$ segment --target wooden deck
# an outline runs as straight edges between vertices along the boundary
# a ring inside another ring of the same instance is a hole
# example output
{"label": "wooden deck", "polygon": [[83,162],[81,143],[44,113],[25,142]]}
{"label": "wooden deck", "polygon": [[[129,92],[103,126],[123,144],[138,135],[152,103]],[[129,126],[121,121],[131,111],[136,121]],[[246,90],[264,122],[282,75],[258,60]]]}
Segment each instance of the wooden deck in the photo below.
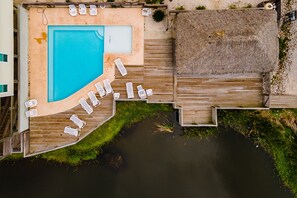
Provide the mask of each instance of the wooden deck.
{"label": "wooden deck", "polygon": [[134,94],[135,98],[130,100],[139,100],[137,93],[137,85],[142,85],[144,89],[153,89],[153,95],[148,98],[148,103],[173,103],[173,84],[174,80],[173,76],[172,53],[172,39],[158,40],[145,40],[144,66],[137,66],[125,65],[129,75],[123,76],[116,69],[115,80],[112,84],[114,91],[120,93],[120,99],[127,100],[126,85],[124,85],[128,82],[133,82]]}
{"label": "wooden deck", "polygon": [[[52,115],[33,118],[30,119],[30,127],[29,148],[28,155],[35,153],[39,153],[44,151],[53,149],[67,145],[75,142],[84,137],[109,119],[113,114],[113,97],[110,95],[101,99],[100,98],[101,105],[95,108],[93,114],[89,115],[82,109],[80,105],[72,109],[62,113]],[[65,126],[77,127],[69,119],[72,114],[79,115],[77,116],[88,123],[82,130],[79,138],[63,133]]]}
{"label": "wooden deck", "polygon": [[[112,83],[113,91],[121,93],[120,100],[139,100],[136,85],[142,85],[144,89],[153,89],[154,95],[149,97],[147,102],[152,103],[172,103],[177,108],[181,109],[182,115],[183,125],[204,124],[212,123],[212,106],[229,107],[263,107],[263,87],[262,76],[258,75],[257,76],[233,77],[228,76],[203,78],[195,76],[175,76],[174,71],[172,52],[172,39],[147,39],[144,43],[144,65],[126,65],[128,73],[124,78],[116,69],[115,79]],[[25,136],[25,155],[33,155],[42,152],[59,148],[77,142],[113,116],[114,111],[113,107],[114,101],[111,95],[100,100],[102,104],[94,109],[93,113],[89,115],[79,106],[65,112],[48,116],[33,118],[30,121],[30,134]],[[64,127],[68,125],[74,127],[73,123],[69,119],[72,114],[77,114],[81,119],[86,121],[87,125],[83,129],[79,138],[74,137],[63,133]],[[125,82],[133,82],[135,99],[127,99]]]}
{"label": "wooden deck", "polygon": [[230,75],[221,76],[205,77],[177,76],[176,101],[175,100],[176,107],[181,108],[182,113],[183,125],[213,124],[212,111],[212,106],[227,107],[251,107],[249,108],[263,107],[263,84],[261,75],[243,76],[238,76],[230,77]]}
{"label": "wooden deck", "polygon": [[174,102],[174,70],[172,60],[173,62],[172,47],[172,39],[166,39],[162,40],[158,39],[152,40],[145,40],[144,51],[144,86],[153,89],[154,95],[149,98],[148,103],[170,103]]}
{"label": "wooden deck", "polygon": [[270,95],[269,103],[269,107],[272,108],[297,108],[297,96],[295,95]]}
{"label": "wooden deck", "polygon": [[[100,106],[96,107],[91,115],[87,115],[85,111],[79,105],[72,109],[61,113],[48,116],[38,117],[30,119],[30,135],[25,137],[26,155],[34,154],[58,148],[77,142],[113,116],[113,99],[111,95],[102,99],[98,97],[101,102]],[[144,61],[145,65],[140,66],[126,65],[128,75],[122,77],[116,69],[115,77],[115,81],[112,82],[112,86],[115,92],[119,92],[121,95],[121,99],[127,99],[125,82],[133,82],[135,99],[129,99],[130,101],[134,100],[138,100],[137,90],[136,86],[141,84],[146,89],[153,88],[154,95],[149,98],[147,102],[173,102],[173,77],[172,54],[172,40],[145,40],[145,57]],[[63,133],[64,127],[67,126],[76,127],[69,119],[72,114],[76,114],[83,120],[87,122],[87,125],[82,129],[80,137],[78,138]]]}

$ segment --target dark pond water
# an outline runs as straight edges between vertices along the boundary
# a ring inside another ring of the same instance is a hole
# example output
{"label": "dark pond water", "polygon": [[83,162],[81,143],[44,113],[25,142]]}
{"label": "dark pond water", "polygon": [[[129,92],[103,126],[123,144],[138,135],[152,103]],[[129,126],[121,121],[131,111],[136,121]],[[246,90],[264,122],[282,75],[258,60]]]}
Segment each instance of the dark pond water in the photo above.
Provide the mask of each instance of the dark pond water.
{"label": "dark pond water", "polygon": [[[14,163],[0,163],[0,197],[19,197],[42,198],[69,197],[73,198],[82,197],[127,198],[189,198],[193,197],[198,198],[285,198],[292,197],[291,193],[281,185],[280,181],[276,174],[271,160],[261,148],[257,148],[242,136],[234,132],[221,128],[218,137],[201,141],[180,136],[181,131],[178,126],[173,134],[162,134],[154,132],[156,120],[163,120],[163,115],[142,122],[123,132],[121,136],[113,143],[104,149],[104,153],[95,161],[89,162],[75,168],[52,164],[39,160],[24,160]],[[169,120],[174,118],[170,115]]]}

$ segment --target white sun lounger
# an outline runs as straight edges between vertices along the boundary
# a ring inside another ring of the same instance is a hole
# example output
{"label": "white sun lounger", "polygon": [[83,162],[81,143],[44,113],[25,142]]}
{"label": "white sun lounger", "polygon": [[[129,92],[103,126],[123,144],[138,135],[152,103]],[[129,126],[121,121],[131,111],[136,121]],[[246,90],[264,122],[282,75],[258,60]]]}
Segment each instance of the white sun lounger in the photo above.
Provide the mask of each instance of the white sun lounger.
{"label": "white sun lounger", "polygon": [[153,90],[151,89],[147,89],[146,92],[147,96],[152,96],[153,94]]}
{"label": "white sun lounger", "polygon": [[70,6],[69,4],[69,14],[72,16],[77,16],[78,12],[77,11],[77,7],[76,9],[75,5],[71,4]]}
{"label": "white sun lounger", "polygon": [[91,101],[93,106],[95,107],[101,104],[100,103],[100,102],[97,98],[94,92],[93,91],[89,91],[91,92],[88,92],[88,95]]}
{"label": "white sun lounger", "polygon": [[137,87],[138,91],[138,94],[141,99],[146,99],[147,97],[146,92],[143,88],[142,85],[138,85]]}
{"label": "white sun lounger", "polygon": [[128,82],[126,84],[126,88],[128,100],[129,99],[135,98],[134,97],[133,85],[132,82]]}
{"label": "white sun lounger", "polygon": [[97,14],[97,6],[95,5],[90,5],[90,10],[89,11],[91,16],[96,16]]}
{"label": "white sun lounger", "polygon": [[114,62],[121,74],[123,76],[127,75],[127,71],[120,58],[116,58]]}
{"label": "white sun lounger", "polygon": [[70,118],[71,121],[74,121],[72,122],[80,128],[83,128],[86,124],[86,122],[78,118],[78,116],[74,114],[74,116],[73,114]]}
{"label": "white sun lounger", "polygon": [[105,91],[100,82],[99,82],[95,84],[95,86],[98,92],[100,97],[106,96],[105,95]]}
{"label": "white sun lounger", "polygon": [[38,113],[37,109],[32,109],[30,110],[25,112],[26,117],[34,117],[38,115]]}
{"label": "white sun lounger", "polygon": [[152,13],[151,8],[143,8],[142,11],[142,16],[146,16],[147,17],[151,15]]}
{"label": "white sun lounger", "polygon": [[79,101],[79,102],[84,110],[89,114],[91,114],[93,111],[93,109],[87,102],[84,98],[81,98]]}
{"label": "white sun lounger", "polygon": [[25,102],[25,104],[26,108],[30,108],[35,107],[39,104],[38,103],[36,99],[32,99]]}
{"label": "white sun lounger", "polygon": [[85,4],[79,4],[79,14],[82,15],[86,15],[87,13],[87,9]]}
{"label": "white sun lounger", "polygon": [[71,128],[70,126],[66,126],[64,129],[64,133],[66,133],[70,135],[76,136],[77,138],[78,134],[78,129]]}
{"label": "white sun lounger", "polygon": [[106,95],[111,94],[109,93],[113,93],[113,90],[111,86],[110,81],[109,79],[104,79],[106,80],[103,80],[104,87],[106,91]]}

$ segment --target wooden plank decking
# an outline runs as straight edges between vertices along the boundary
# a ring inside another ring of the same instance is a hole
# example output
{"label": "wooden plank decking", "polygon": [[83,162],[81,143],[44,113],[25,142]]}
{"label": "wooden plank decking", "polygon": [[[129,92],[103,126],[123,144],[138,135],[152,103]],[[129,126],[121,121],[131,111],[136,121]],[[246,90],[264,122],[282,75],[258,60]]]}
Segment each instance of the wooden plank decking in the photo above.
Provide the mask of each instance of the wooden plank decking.
{"label": "wooden plank decking", "polygon": [[153,103],[169,103],[174,102],[174,70],[172,60],[173,62],[172,45],[172,39],[153,39],[149,40],[145,40],[144,51],[144,81],[143,81],[145,88],[153,88],[154,95],[149,98],[148,102]]}
{"label": "wooden plank decking", "polygon": [[212,106],[229,107],[263,107],[263,84],[261,75],[254,75],[252,76],[236,76],[232,77],[228,76],[212,77],[199,77],[181,76],[177,76],[177,89],[176,87],[177,97],[175,103],[177,108],[182,108],[183,125],[208,124],[212,124]]}
{"label": "wooden plank decking", "polygon": [[[87,115],[85,111],[79,105],[72,109],[61,113],[48,116],[38,117],[30,119],[30,135],[26,151],[26,155],[33,154],[61,147],[78,141],[83,137],[108,120],[112,116],[113,108],[113,99],[111,95],[100,99],[101,105],[95,108],[93,113],[91,115]],[[121,99],[127,99],[125,83],[128,82],[133,82],[135,99],[133,100],[138,100],[137,90],[136,86],[140,84],[146,89],[152,88],[155,94],[149,98],[148,102],[173,102],[173,78],[172,55],[172,40],[145,40],[145,66],[140,66],[126,65],[128,75],[122,77],[116,69],[115,77],[115,81],[112,82],[112,86],[115,92],[119,92],[121,95]],[[87,122],[87,125],[82,129],[80,138],[77,138],[63,133],[64,127],[69,125],[70,126],[75,127],[69,119],[72,114],[76,114],[83,120]]]}
{"label": "wooden plank decking", "polygon": [[[100,99],[101,105],[95,108],[93,114],[89,115],[82,109],[80,105],[70,110],[61,113],[48,116],[36,117],[30,119],[30,129],[29,150],[28,154],[37,153],[48,150],[53,149],[67,145],[75,142],[89,133],[95,129],[102,124],[112,116],[113,108],[113,99],[111,95]],[[69,119],[72,114],[79,115],[77,116],[88,123],[82,130],[79,138],[63,133],[65,126],[77,127]]]}
{"label": "wooden plank decking", "polygon": [[130,100],[139,100],[137,93],[137,85],[142,85],[144,89],[153,89],[153,95],[148,98],[148,103],[157,103],[159,102],[164,103],[173,102],[173,76],[172,53],[172,40],[167,39],[163,40],[157,40],[145,40],[144,66],[135,66],[127,65],[125,66],[129,75],[123,76],[116,70],[115,76],[115,80],[112,84],[114,91],[120,93],[120,98],[126,100],[127,100],[126,85],[124,85],[128,82],[133,82],[134,94],[135,98]]}
{"label": "wooden plank decking", "polygon": [[270,101],[269,107],[272,108],[297,108],[297,96],[295,95],[270,95],[269,103]]}
{"label": "wooden plank decking", "polygon": [[[141,84],[144,89],[153,89],[154,95],[148,98],[147,102],[152,103],[174,103],[175,107],[182,109],[183,124],[207,124],[212,123],[212,106],[231,107],[263,107],[263,87],[262,76],[229,77],[229,76],[204,78],[195,76],[179,76],[175,77],[172,54],[172,39],[150,39],[145,41],[144,50],[144,65],[126,65],[128,73],[125,77],[121,76],[116,68],[115,79],[112,83],[113,90],[121,94],[120,99],[128,100],[126,92],[125,82],[133,82],[135,98],[131,100],[138,100],[137,90],[136,86]],[[94,108],[94,111],[90,116],[79,106],[65,112],[48,116],[32,118],[30,121],[30,135],[25,137],[26,141],[25,146],[26,155],[34,154],[61,147],[69,144],[74,143],[91,132],[111,117],[114,111],[113,106],[114,102],[111,95],[99,100],[103,103],[98,107]],[[63,133],[64,127],[68,125],[74,127],[73,123],[69,119],[72,114],[76,114],[88,123],[81,132],[81,136],[77,138]]]}

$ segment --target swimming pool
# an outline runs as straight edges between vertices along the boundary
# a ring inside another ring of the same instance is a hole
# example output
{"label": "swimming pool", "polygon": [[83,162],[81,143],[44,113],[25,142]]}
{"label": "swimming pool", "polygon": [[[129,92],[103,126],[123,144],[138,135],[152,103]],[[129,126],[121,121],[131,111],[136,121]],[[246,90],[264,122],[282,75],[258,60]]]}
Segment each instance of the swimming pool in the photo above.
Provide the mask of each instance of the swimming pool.
{"label": "swimming pool", "polygon": [[104,43],[104,26],[48,26],[48,102],[58,101],[66,98],[73,94],[91,82],[103,73]]}

